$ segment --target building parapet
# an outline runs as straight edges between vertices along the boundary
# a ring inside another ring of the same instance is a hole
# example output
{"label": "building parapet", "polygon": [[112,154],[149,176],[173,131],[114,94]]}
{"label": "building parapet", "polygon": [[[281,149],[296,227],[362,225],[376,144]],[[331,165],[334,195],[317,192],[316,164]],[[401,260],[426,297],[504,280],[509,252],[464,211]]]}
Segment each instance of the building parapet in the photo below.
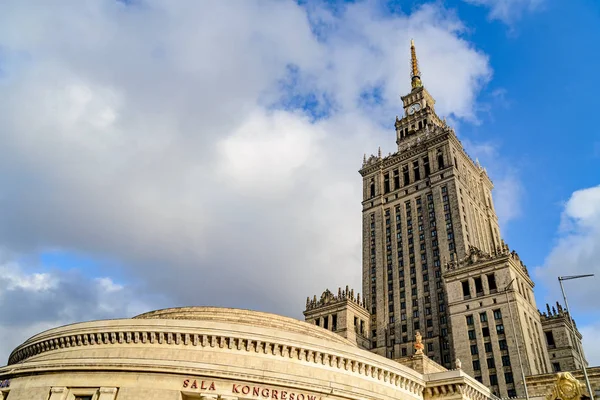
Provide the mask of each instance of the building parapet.
{"label": "building parapet", "polygon": [[306,306],[306,311],[341,302],[351,302],[366,310],[366,306],[365,299],[360,297],[360,293],[354,294],[354,290],[346,286],[345,291],[338,287],[338,292],[337,296],[332,293],[328,288],[322,294],[319,299],[315,294],[313,298],[307,297]]}
{"label": "building parapet", "polygon": [[517,252],[509,249],[509,247],[503,241],[501,246],[496,247],[495,254],[490,254],[485,252],[474,246],[469,246],[469,250],[465,257],[449,261],[445,263],[445,268],[447,271],[451,271],[478,264],[482,262],[495,260],[503,258],[508,258],[514,261],[528,278],[529,274],[526,265],[521,260]]}

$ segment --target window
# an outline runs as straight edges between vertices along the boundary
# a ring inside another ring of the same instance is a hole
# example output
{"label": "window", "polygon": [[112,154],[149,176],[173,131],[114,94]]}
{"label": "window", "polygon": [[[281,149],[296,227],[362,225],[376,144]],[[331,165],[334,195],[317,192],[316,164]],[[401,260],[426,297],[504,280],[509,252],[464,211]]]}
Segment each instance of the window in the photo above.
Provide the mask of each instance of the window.
{"label": "window", "polygon": [[75,395],[74,400],[92,400],[93,396],[91,395],[86,395],[84,396],[76,396]]}
{"label": "window", "polygon": [[429,176],[431,171],[430,170],[429,159],[427,156],[423,158],[423,162],[425,174],[425,177],[427,177]]}
{"label": "window", "polygon": [[511,366],[510,359],[509,355],[503,355],[502,358],[502,365],[505,366]]}
{"label": "window", "polygon": [[490,374],[489,377],[490,381],[490,385],[494,386],[497,385],[498,385],[497,375],[495,374]]}
{"label": "window", "polygon": [[468,280],[466,280],[462,282],[462,286],[463,296],[466,298],[470,298],[470,289]]}
{"label": "window", "polygon": [[504,334],[504,328],[503,324],[497,324],[496,326],[496,330],[498,334]]}
{"label": "window", "polygon": [[493,310],[494,318],[496,320],[502,319],[502,317],[501,310],[497,309],[498,310]]}
{"label": "window", "polygon": [[492,344],[489,342],[487,342],[484,344],[485,352],[488,353],[492,352]]}
{"label": "window", "polygon": [[517,397],[517,394],[516,389],[508,389],[507,393],[509,398],[513,398]]}
{"label": "window", "polygon": [[473,360],[472,365],[473,363],[473,370],[477,371],[481,369],[480,367],[480,363],[479,360]]}
{"label": "window", "polygon": [[487,358],[487,367],[490,368],[488,369],[495,368],[495,361],[493,357],[491,358]]}
{"label": "window", "polygon": [[467,325],[473,325],[474,323],[473,315],[467,315],[466,318]]}
{"label": "window", "polygon": [[386,173],[384,176],[384,193],[389,193],[390,191],[390,179],[389,173]]}
{"label": "window", "polygon": [[394,186],[394,190],[398,189],[400,186],[399,170],[397,169],[396,168],[393,172]]}
{"label": "window", "polygon": [[335,331],[337,330],[337,314],[333,314],[332,317],[332,330]]}
{"label": "window", "polygon": [[401,350],[402,357],[403,356],[407,356],[407,350],[404,346]]}
{"label": "window", "polygon": [[402,167],[403,176],[404,184],[405,186],[409,184],[410,182],[408,167],[407,165],[406,165]]}
{"label": "window", "polygon": [[469,330],[468,332],[468,336],[470,340],[475,340],[476,338],[475,330]]}
{"label": "window", "polygon": [[480,321],[483,322],[487,322],[487,316],[486,312],[482,312],[484,313],[480,313]]}
{"label": "window", "polygon": [[487,275],[488,285],[490,292],[495,292],[497,291],[497,287],[494,273],[492,273]]}
{"label": "window", "polygon": [[558,362],[553,362],[552,365],[554,372],[560,372],[561,370],[560,363]]}
{"label": "window", "polygon": [[489,337],[490,335],[489,329],[488,327],[484,327],[483,329],[482,327],[482,333],[483,337]]}
{"label": "window", "polygon": [[415,180],[416,181],[420,180],[420,173],[418,161],[414,161],[413,164],[413,169]]}
{"label": "window", "polygon": [[546,331],[545,334],[548,346],[554,347],[555,346],[555,342],[553,336],[553,332],[551,331]]}
{"label": "window", "polygon": [[508,349],[506,340],[504,339],[498,341],[500,349],[501,350],[506,350]]}
{"label": "window", "polygon": [[477,345],[471,345],[470,347],[471,355],[477,355],[478,353],[478,349]]}
{"label": "window", "polygon": [[505,383],[509,384],[514,382],[514,380],[513,376],[511,372],[508,372],[504,374],[505,379]]}
{"label": "window", "polygon": [[[440,170],[444,168],[444,162],[443,155],[441,151],[442,150],[439,150],[437,156],[438,169],[440,169]],[[446,187],[442,188],[443,189]]]}
{"label": "window", "polygon": [[481,277],[477,277],[475,278],[474,279],[475,287],[477,295],[480,296],[483,294],[483,288],[482,281]]}

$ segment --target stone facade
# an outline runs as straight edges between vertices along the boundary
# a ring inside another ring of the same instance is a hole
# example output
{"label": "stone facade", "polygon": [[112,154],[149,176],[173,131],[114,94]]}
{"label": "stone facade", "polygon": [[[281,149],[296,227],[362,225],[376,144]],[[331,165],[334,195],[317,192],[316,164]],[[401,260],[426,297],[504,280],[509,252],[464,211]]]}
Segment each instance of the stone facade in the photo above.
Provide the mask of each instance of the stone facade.
{"label": "stone facade", "polygon": [[566,371],[572,371],[581,369],[583,364],[588,366],[584,356],[580,354],[582,336],[575,326],[571,322],[569,315],[563,308],[560,303],[556,303],[556,307],[546,304],[546,311],[541,314],[541,322],[552,367],[555,372]]}
{"label": "stone facade", "polygon": [[354,343],[319,326],[271,314],[244,310],[204,307],[158,310],[130,319],[84,322],[48,330],[29,339],[12,352],[7,366],[0,368],[0,398],[10,400],[74,400],[79,398],[89,400],[235,400],[239,399],[260,400],[343,400],[426,400],[485,400],[494,398],[487,388],[461,371],[443,371],[424,374],[401,364],[361,349]]}
{"label": "stone facade", "polygon": [[468,255],[463,259],[448,263],[445,268],[444,279],[447,290],[451,324],[455,336],[462,339],[454,342],[454,349],[457,357],[463,361],[463,369],[471,375],[491,388],[493,392],[502,397],[514,397],[524,393],[522,376],[544,374],[551,371],[541,323],[533,294],[533,283],[516,252],[510,252],[506,246],[492,256],[472,247]]}

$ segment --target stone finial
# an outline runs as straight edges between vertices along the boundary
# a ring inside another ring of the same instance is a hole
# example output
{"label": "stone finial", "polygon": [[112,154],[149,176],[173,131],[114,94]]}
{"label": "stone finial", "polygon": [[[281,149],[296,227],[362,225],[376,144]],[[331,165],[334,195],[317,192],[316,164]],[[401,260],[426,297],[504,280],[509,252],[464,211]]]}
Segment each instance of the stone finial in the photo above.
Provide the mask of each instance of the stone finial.
{"label": "stone finial", "polygon": [[338,290],[338,299],[341,300],[342,298],[342,294],[341,287],[339,287]]}
{"label": "stone finial", "polygon": [[353,300],[354,300],[354,291],[352,288],[350,291],[350,299]]}
{"label": "stone finial", "polygon": [[382,147],[378,147],[378,158],[381,158],[382,157],[381,148]]}
{"label": "stone finial", "polygon": [[307,296],[306,305],[307,310],[310,304],[310,298],[308,297]]}
{"label": "stone finial", "polygon": [[366,164],[367,160],[366,157],[366,153],[364,153],[363,160],[363,164]]}
{"label": "stone finial", "polygon": [[552,310],[552,315],[557,315],[557,313],[555,308],[553,305]]}
{"label": "stone finial", "polygon": [[551,315],[551,311],[550,307],[548,303],[546,303],[547,311],[548,315]]}
{"label": "stone finial", "polygon": [[360,293],[357,293],[357,303],[360,305],[361,302]]}

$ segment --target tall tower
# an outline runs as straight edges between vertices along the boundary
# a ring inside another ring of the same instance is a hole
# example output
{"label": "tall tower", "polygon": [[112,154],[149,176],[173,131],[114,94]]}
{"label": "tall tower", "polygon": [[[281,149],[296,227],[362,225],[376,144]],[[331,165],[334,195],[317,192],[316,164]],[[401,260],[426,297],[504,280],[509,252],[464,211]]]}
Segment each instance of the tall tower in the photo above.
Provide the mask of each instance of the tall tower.
{"label": "tall tower", "polygon": [[491,255],[502,245],[496,213],[493,207],[491,191],[493,186],[485,170],[468,156],[454,132],[435,112],[435,101],[423,85],[414,43],[411,40],[411,92],[401,97],[405,113],[395,123],[398,151],[390,156],[373,155],[364,159],[360,173],[363,178],[363,293],[371,315],[370,328],[371,347],[373,351],[391,358],[411,355],[414,348],[412,339],[419,330],[422,334],[427,356],[450,368],[455,360],[452,348],[452,332],[448,317],[447,295],[442,278],[444,263],[464,257],[471,245]]}

